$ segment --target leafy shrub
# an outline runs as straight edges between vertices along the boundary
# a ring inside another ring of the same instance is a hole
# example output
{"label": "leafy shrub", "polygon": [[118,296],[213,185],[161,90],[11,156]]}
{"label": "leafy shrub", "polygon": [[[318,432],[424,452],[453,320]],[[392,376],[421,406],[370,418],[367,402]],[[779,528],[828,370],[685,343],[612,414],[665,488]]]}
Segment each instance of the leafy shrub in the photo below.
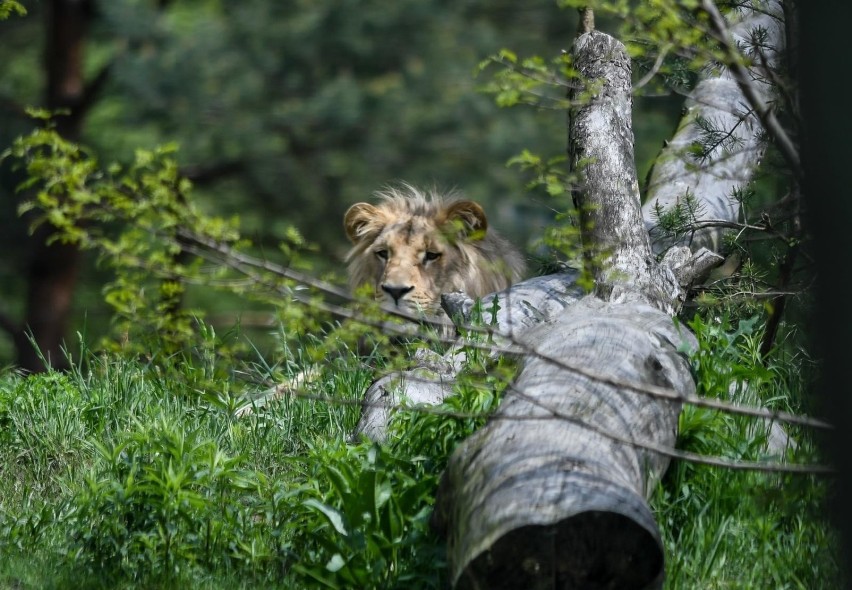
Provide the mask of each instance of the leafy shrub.
{"label": "leafy shrub", "polygon": [[69,499],[70,515],[65,523],[72,532],[67,555],[77,564],[83,565],[93,572],[115,572],[131,577],[144,576],[165,577],[180,574],[183,568],[215,564],[258,560],[258,548],[251,544],[259,539],[253,521],[261,478],[255,473],[240,468],[240,458],[227,456],[215,442],[173,420],[160,418],[120,437],[117,443],[90,442],[94,450],[95,463],[82,488]]}

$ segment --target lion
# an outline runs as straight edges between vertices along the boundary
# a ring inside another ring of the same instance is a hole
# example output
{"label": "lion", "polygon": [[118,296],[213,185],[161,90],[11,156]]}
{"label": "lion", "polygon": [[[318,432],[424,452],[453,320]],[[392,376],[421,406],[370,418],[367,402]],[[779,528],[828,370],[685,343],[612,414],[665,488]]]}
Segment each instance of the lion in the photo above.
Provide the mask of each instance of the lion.
{"label": "lion", "polygon": [[373,295],[384,307],[410,314],[433,316],[443,315],[440,294],[461,291],[475,299],[506,288],[522,279],[527,271],[524,258],[517,248],[489,226],[485,212],[479,203],[465,199],[457,192],[442,194],[434,190],[426,192],[407,184],[376,192],[378,205],[363,202],[352,205],[344,215],[344,230],[352,246],[346,257],[350,291],[355,293],[365,285],[372,289]]}
{"label": "lion", "polygon": [[[353,245],[346,258],[350,289],[354,294],[364,285],[369,285],[375,297],[383,306],[420,317],[444,315],[440,299],[442,294],[461,291],[474,299],[504,289],[523,278],[526,271],[524,257],[512,244],[489,227],[484,210],[478,203],[464,199],[456,192],[441,194],[435,191],[425,192],[407,184],[377,192],[378,204],[360,203],[351,206],[344,215],[344,231]],[[237,417],[247,415],[270,402],[303,388],[318,377],[320,368],[313,364],[286,382],[250,400],[236,412]]]}

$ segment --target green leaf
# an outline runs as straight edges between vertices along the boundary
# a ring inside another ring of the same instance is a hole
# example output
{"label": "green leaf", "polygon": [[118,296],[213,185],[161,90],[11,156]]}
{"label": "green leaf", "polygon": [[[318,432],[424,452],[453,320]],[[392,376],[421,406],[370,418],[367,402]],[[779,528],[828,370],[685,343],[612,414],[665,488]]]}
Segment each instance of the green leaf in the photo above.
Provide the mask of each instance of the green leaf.
{"label": "green leaf", "polygon": [[25,16],[27,12],[24,6],[15,0],[0,0],[0,20],[6,20],[12,12],[16,12],[20,16]]}
{"label": "green leaf", "polygon": [[340,590],[341,586],[335,581],[326,577],[323,573],[318,571],[314,568],[308,567],[298,563],[293,565],[293,570],[318,582],[324,586],[333,590]]}
{"label": "green leaf", "polygon": [[514,64],[518,62],[517,54],[512,51],[508,49],[501,49],[498,54],[500,59],[507,61]]}
{"label": "green leaf", "polygon": [[304,506],[311,508],[323,514],[335,530],[342,535],[348,536],[349,534],[345,526],[343,517],[339,511],[334,508],[315,499],[308,499],[303,502]]}

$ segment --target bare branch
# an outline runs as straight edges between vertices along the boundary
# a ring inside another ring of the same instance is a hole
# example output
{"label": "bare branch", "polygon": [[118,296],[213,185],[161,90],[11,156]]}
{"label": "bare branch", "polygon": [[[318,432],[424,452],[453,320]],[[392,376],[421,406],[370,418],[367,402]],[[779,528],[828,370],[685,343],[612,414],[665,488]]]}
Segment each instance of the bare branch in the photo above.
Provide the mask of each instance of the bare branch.
{"label": "bare branch", "polygon": [[[320,311],[376,329],[383,333],[404,336],[416,336],[424,341],[456,345],[456,351],[465,348],[480,350],[493,355],[528,356],[541,359],[559,368],[596,381],[661,399],[748,416],[821,429],[832,429],[832,425],[819,419],[782,412],[744,406],[720,400],[685,394],[674,389],[648,384],[639,384],[591,370],[587,367],[550,355],[517,337],[503,325],[496,328],[471,324],[469,318],[461,317],[456,325],[443,318],[424,318],[393,310],[381,310],[389,316],[409,321],[409,325],[372,318],[350,308],[320,300],[272,281],[256,271],[263,271],[293,281],[350,302],[368,302],[354,297],[346,290],[311,276],[264,259],[260,259],[235,251],[227,245],[204,238],[186,230],[181,235],[186,242],[182,244],[193,254],[219,264],[223,264],[249,278],[253,285],[265,287]],[[521,283],[498,295],[497,307],[509,311],[512,291],[523,287]],[[442,336],[443,329],[452,326],[473,336],[479,335],[481,341],[468,338],[460,341],[456,336]],[[502,345],[489,341],[494,338],[501,338],[507,343]],[[418,326],[428,326],[430,330],[423,330]],[[489,296],[482,299],[489,302]]]}
{"label": "bare branch", "polygon": [[[237,412],[247,416],[239,409],[266,406],[269,400],[287,397],[339,406],[380,408],[395,413],[406,413],[430,415],[461,420],[484,419],[499,421],[535,422],[539,421],[562,420],[590,430],[617,442],[633,447],[651,451],[674,459],[686,461],[691,463],[738,470],[778,473],[811,474],[820,475],[836,473],[832,467],[818,464],[788,463],[777,461],[734,461],[721,457],[704,455],[633,438],[595,426],[582,419],[567,414],[513,387],[514,394],[547,411],[550,416],[523,415],[502,415],[498,413],[481,413],[456,411],[440,405],[433,405],[402,403],[389,403],[330,396],[312,393],[301,387],[293,388],[286,384],[277,384],[258,398],[240,407]],[[428,383],[436,382],[411,374],[406,380]],[[772,420],[772,415],[765,415],[768,420]]]}
{"label": "bare branch", "polygon": [[659,71],[665,58],[673,47],[673,44],[667,42],[660,50],[654,63],[651,68],[633,87],[634,92],[648,84]]}

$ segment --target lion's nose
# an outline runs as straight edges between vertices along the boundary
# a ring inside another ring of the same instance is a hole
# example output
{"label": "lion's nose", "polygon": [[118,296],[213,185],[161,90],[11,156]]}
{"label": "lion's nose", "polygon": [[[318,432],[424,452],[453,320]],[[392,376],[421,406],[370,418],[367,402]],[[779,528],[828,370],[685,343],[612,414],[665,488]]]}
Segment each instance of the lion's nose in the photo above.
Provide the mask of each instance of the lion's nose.
{"label": "lion's nose", "polygon": [[383,284],[381,288],[393,298],[394,302],[398,304],[400,299],[415,288],[412,286],[392,286]]}

